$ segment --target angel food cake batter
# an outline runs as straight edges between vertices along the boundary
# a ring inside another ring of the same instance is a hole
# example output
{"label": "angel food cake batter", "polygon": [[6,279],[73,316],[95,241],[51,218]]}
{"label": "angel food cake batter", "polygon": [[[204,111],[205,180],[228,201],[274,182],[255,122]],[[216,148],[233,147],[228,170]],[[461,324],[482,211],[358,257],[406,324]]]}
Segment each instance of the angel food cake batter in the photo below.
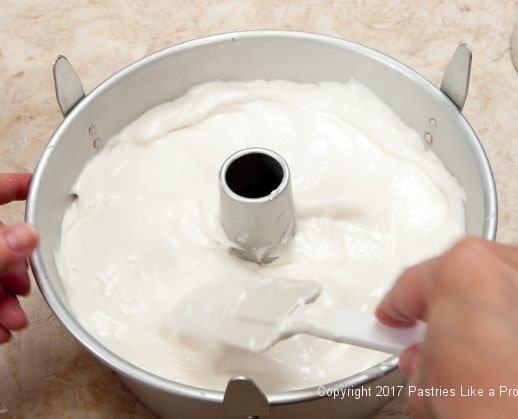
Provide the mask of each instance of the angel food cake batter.
{"label": "angel food cake batter", "polygon": [[[146,370],[183,383],[211,389],[224,389],[230,376],[249,375],[267,392],[303,388],[345,378],[387,358],[385,354],[301,335],[288,339],[262,354],[247,353],[202,339],[187,340],[177,337],[167,328],[173,308],[193,290],[214,278],[227,275],[247,277],[260,274],[293,279],[311,279],[319,281],[325,289],[315,304],[371,311],[403,268],[439,253],[464,233],[464,192],[431,150],[426,150],[418,134],[403,123],[385,103],[359,82],[304,84],[282,81],[252,81],[248,82],[213,82],[197,86],[179,99],[151,109],[108,142],[85,167],[72,192],[79,196],[71,205],[63,221],[61,242],[56,255],[71,308],[85,328],[115,353]],[[235,151],[250,147],[270,148],[284,157],[290,167],[296,215],[296,232],[290,249],[275,262],[265,267],[238,259],[228,252],[229,244],[219,223],[218,170],[225,159]]]}

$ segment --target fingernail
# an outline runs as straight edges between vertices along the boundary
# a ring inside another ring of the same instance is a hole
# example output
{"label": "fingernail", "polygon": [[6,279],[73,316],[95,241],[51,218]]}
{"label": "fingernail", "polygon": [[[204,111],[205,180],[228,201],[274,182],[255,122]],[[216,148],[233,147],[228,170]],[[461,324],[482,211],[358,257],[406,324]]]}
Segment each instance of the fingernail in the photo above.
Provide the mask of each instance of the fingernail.
{"label": "fingernail", "polygon": [[19,253],[29,253],[33,250],[35,243],[35,238],[37,235],[36,230],[31,225],[27,224],[16,224],[18,225],[9,226],[4,232],[4,238],[7,244],[12,251]]}

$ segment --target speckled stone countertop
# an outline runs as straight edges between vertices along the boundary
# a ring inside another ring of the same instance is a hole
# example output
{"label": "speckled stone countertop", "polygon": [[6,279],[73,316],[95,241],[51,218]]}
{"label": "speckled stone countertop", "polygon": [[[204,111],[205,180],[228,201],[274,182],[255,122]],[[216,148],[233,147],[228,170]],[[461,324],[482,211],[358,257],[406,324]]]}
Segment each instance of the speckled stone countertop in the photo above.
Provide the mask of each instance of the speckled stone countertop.
{"label": "speckled stone countertop", "polygon": [[[204,35],[237,30],[271,28],[309,31],[338,36],[378,49],[406,63],[438,85],[448,60],[459,43],[466,42],[472,47],[474,56],[470,91],[464,113],[481,139],[493,167],[499,194],[500,215],[498,240],[509,242],[518,242],[518,76],[511,64],[509,41],[518,10],[518,2],[511,0],[172,0],[143,1],[99,0],[68,2],[53,0],[26,1],[0,0],[0,171],[31,171],[48,139],[61,120],[53,89],[51,65],[57,54],[65,54],[73,64],[88,91],[110,75],[131,62],[165,46]],[[8,344],[0,347],[0,418],[154,418],[152,414],[134,398],[114,374],[82,349],[55,319],[34,285],[32,293],[21,302],[28,313],[31,324]],[[407,418],[407,412],[404,398],[389,402],[375,417]],[[24,204],[16,203],[0,208],[0,219],[7,223],[22,220]]]}

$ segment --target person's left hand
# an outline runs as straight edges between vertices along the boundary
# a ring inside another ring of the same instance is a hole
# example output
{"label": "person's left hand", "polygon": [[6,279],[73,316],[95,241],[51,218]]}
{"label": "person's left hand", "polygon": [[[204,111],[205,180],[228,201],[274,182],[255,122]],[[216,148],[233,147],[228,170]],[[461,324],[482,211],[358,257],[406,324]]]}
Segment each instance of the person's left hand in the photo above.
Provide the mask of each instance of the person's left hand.
{"label": "person's left hand", "polygon": [[[37,246],[38,236],[34,228],[28,224],[23,223],[7,226],[0,222],[0,344],[9,341],[11,337],[11,332],[21,329],[27,325],[27,318],[20,305],[16,295],[27,295],[30,288],[30,283],[27,271],[27,258]],[[0,174],[0,204],[5,204],[17,200],[25,200],[31,179],[31,174]]]}

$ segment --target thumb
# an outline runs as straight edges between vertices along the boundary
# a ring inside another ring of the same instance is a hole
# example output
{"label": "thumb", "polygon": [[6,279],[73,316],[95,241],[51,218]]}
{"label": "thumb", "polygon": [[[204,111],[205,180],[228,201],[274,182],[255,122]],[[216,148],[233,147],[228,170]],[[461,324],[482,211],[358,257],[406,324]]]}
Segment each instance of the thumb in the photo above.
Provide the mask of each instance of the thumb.
{"label": "thumb", "polygon": [[0,272],[1,274],[29,256],[36,247],[38,243],[38,235],[34,227],[28,224],[21,223],[10,226],[5,226],[0,231]]}

